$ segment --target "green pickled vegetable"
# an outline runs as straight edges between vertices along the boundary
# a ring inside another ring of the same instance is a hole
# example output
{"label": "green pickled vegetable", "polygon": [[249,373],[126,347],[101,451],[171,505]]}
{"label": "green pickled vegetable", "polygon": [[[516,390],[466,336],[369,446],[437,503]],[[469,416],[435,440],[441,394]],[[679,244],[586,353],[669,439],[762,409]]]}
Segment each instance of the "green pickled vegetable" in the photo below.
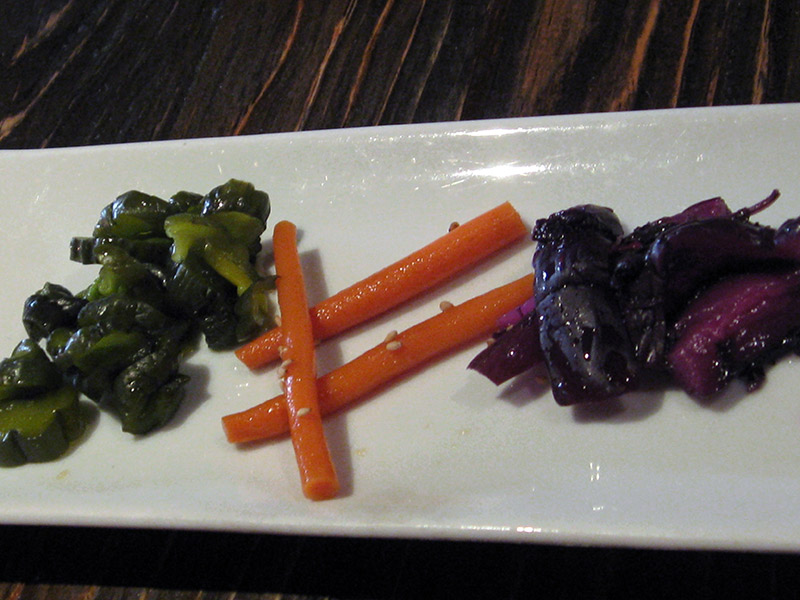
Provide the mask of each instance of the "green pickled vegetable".
{"label": "green pickled vegetable", "polygon": [[[234,222],[233,218],[220,220],[220,214],[207,217],[183,213],[169,217],[165,223],[166,234],[173,239],[173,260],[178,263],[184,262],[190,254],[202,257],[209,266],[236,287],[238,294],[242,293],[259,278],[253,264],[250,249],[253,240],[252,231],[243,226],[240,231],[232,226]],[[234,233],[246,236],[240,239],[235,238]],[[230,230],[224,226],[225,221],[232,225]],[[248,216],[240,213],[242,219]]]}
{"label": "green pickled vegetable", "polygon": [[170,259],[172,242],[167,237],[154,237],[133,240],[119,237],[73,237],[70,243],[70,259],[81,264],[95,264],[100,263],[100,258],[110,247],[116,247],[138,260],[161,265],[166,263]]}
{"label": "green pickled vegetable", "polygon": [[202,258],[192,255],[177,266],[172,276],[166,283],[167,303],[176,314],[194,318],[208,312],[212,306],[219,304],[234,304],[236,297],[235,291],[227,281],[209,267]]}
{"label": "green pickled vegetable", "polygon": [[26,331],[31,338],[37,341],[48,336],[51,332],[58,328],[74,324],[78,314],[85,304],[87,300],[75,296],[68,290],[62,286],[50,283],[46,283],[41,290],[30,296],[25,302],[22,320]]}
{"label": "green pickled vegetable", "polygon": [[50,282],[26,300],[22,320],[28,336],[0,365],[0,465],[14,465],[53,459],[61,455],[86,427],[78,399],[83,394],[119,419],[124,431],[141,436],[168,423],[182,403],[189,377],[180,372],[181,363],[200,333],[211,350],[229,349],[248,341],[274,325],[274,308],[268,295],[274,290],[274,278],[260,275],[254,265],[271,207],[268,195],[247,182],[232,179],[203,195],[181,190],[166,200],[132,189],[104,207],[91,236],[71,238],[69,259],[82,264],[100,266],[92,282],[77,294]]}
{"label": "green pickled vegetable", "polygon": [[64,370],[72,366],[77,367],[80,371],[87,373],[97,370],[103,370],[112,372],[123,368],[132,361],[140,354],[150,349],[151,343],[147,336],[139,332],[129,332],[114,330],[106,332],[104,326],[100,325],[79,328],[73,333],[61,351],[56,357],[56,364]]}
{"label": "green pickled vegetable", "polygon": [[265,222],[243,212],[231,211],[209,214],[207,218],[215,225],[225,230],[234,240],[251,249],[260,250],[260,238],[262,234],[266,229]]}
{"label": "green pickled vegetable", "polygon": [[249,259],[249,253],[246,247],[239,245],[223,245],[205,244],[203,255],[206,261],[213,269],[236,287],[237,294],[241,295],[255,283],[260,278]]}
{"label": "green pickled vegetable", "polygon": [[77,391],[70,386],[64,386],[32,398],[21,398],[0,403],[0,466],[16,466],[31,462],[43,462],[57,459],[67,451],[71,443],[81,436],[85,428],[85,419],[82,412]]}
{"label": "green pickled vegetable", "polygon": [[234,308],[236,316],[236,329],[237,343],[241,344],[255,337],[265,330],[275,326],[274,311],[269,294],[274,287],[274,279],[265,279],[256,282],[247,289],[238,299]]}
{"label": "green pickled vegetable", "polygon": [[171,217],[165,221],[165,233],[173,240],[172,260],[178,263],[183,262],[191,252],[202,253],[204,246],[208,243],[224,244],[233,241],[221,227],[215,225],[210,219],[202,216],[185,213],[181,213]]}
{"label": "green pickled vegetable", "polygon": [[153,265],[137,260],[119,248],[106,248],[98,258],[101,268],[94,282],[78,296],[90,301],[113,295],[123,295],[149,302],[157,306],[163,301],[163,288],[162,273]]}
{"label": "green pickled vegetable", "polygon": [[20,342],[9,357],[0,361],[0,401],[4,401],[9,399],[33,397],[61,385],[61,377],[59,372],[38,344],[29,338]]}
{"label": "green pickled vegetable", "polygon": [[78,315],[76,322],[78,326],[102,325],[107,329],[128,330],[135,328],[145,331],[156,332],[168,326],[170,318],[152,305],[144,301],[120,295],[113,295],[96,300],[85,305]]}
{"label": "green pickled vegetable", "polygon": [[107,399],[108,405],[120,416],[123,431],[135,434],[144,434],[165,424],[176,412],[185,394],[185,386],[190,378],[178,373],[178,361],[172,349],[167,344],[126,367],[113,381],[113,394]]}
{"label": "green pickled vegetable", "polygon": [[120,195],[116,200],[104,208],[92,236],[97,238],[110,237],[120,237],[130,239],[139,239],[163,235],[163,224],[166,217],[177,212],[178,207],[157,197],[133,190]]}
{"label": "green pickled vegetable", "polygon": [[201,215],[207,215],[224,211],[234,211],[246,214],[256,218],[262,223],[267,221],[271,208],[269,197],[265,192],[257,190],[252,183],[234,179],[211,190],[203,199],[201,209]]}
{"label": "green pickled vegetable", "polygon": [[203,200],[203,195],[186,191],[179,191],[169,198],[168,202],[176,208],[176,212],[186,212],[195,214],[199,214]]}

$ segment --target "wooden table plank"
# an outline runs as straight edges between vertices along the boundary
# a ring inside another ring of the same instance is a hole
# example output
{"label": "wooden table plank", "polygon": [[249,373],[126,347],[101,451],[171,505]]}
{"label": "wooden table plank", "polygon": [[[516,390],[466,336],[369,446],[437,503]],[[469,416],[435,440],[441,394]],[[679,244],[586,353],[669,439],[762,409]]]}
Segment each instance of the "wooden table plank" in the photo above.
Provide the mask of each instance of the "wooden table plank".
{"label": "wooden table plank", "polygon": [[27,148],[399,123],[718,104],[797,101],[800,88],[797,54],[800,8],[788,1],[719,4],[693,1],[601,2],[593,0],[508,3],[407,2],[245,3],[242,9],[230,2],[71,0],[46,11],[13,9],[21,13],[3,43],[0,65],[6,75],[0,82],[0,148]]}

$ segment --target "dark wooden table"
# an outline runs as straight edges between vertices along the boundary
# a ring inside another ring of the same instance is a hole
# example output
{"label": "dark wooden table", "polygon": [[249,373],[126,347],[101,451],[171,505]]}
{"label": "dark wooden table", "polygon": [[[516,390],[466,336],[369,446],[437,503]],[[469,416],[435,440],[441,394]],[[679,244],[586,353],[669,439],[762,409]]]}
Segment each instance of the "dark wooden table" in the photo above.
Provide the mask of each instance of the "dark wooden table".
{"label": "dark wooden table", "polygon": [[[794,102],[800,100],[800,5],[794,0],[679,0],[403,1],[67,0],[29,0],[3,3],[0,20],[0,149],[38,148],[390,124],[713,105]],[[704,551],[674,551],[408,540],[351,539],[217,533],[20,526],[0,526],[0,599],[124,598],[527,598],[539,592],[543,597],[745,597],[797,598],[800,594],[800,557],[794,555]]]}

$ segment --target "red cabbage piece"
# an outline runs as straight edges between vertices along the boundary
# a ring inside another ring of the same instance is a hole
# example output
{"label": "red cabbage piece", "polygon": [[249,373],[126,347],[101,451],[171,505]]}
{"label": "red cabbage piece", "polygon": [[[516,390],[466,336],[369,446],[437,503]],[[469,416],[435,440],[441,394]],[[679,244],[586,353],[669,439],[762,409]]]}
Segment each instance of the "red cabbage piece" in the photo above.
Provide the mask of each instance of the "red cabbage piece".
{"label": "red cabbage piece", "polygon": [[763,376],[763,367],[784,353],[796,348],[800,322],[800,269],[787,272],[748,273],[727,278],[711,286],[690,303],[675,325],[673,334],[676,340],[668,356],[669,367],[675,381],[691,396],[706,397],[719,392],[732,378],[743,377],[752,385],[759,383]]}
{"label": "red cabbage piece", "polygon": [[504,331],[496,335],[496,341],[469,365],[499,384],[542,360],[546,365],[555,400],[563,405],[613,398],[635,388],[639,376],[646,371],[671,374],[675,381],[692,396],[705,397],[719,392],[733,378],[743,379],[751,390],[763,380],[766,366],[785,354],[800,349],[800,218],[789,220],[777,229],[751,222],[750,217],[771,205],[778,197],[777,189],[765,199],[734,213],[720,197],[695,204],[676,214],[646,224],[625,235],[612,209],[583,204],[538,220],[532,235],[538,243],[533,260],[535,275],[534,314],[520,309],[504,316]]}
{"label": "red cabbage piece", "polygon": [[489,345],[472,359],[467,367],[480,373],[497,385],[501,384],[541,363],[543,359],[543,355],[539,341],[538,322],[538,315],[533,311],[529,311],[519,320],[496,333]]}
{"label": "red cabbage piece", "polygon": [[531,298],[519,306],[506,313],[499,318],[497,322],[498,331],[514,325],[523,319],[530,313],[535,310],[535,298],[531,297]]}
{"label": "red cabbage piece", "polygon": [[785,225],[783,246],[778,245],[775,229],[750,222],[749,217],[771,205],[779,195],[775,190],[769,197],[751,206],[732,213],[718,198],[701,202],[672,217],[664,218],[641,227],[618,241],[613,252],[612,285],[616,291],[637,359],[648,369],[663,369],[667,348],[667,331],[683,307],[699,290],[722,277],[738,273],[797,264],[800,253],[794,230]]}

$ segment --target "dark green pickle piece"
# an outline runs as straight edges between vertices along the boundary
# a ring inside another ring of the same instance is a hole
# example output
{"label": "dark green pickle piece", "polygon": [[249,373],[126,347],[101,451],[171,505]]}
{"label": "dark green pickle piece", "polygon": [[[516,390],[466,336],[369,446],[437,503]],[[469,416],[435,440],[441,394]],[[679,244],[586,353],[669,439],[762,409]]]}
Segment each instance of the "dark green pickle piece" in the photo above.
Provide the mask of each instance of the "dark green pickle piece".
{"label": "dark green pickle piece", "polygon": [[75,296],[66,288],[57,284],[47,283],[40,290],[26,299],[23,309],[22,321],[28,335],[33,339],[37,341],[50,335],[55,329],[74,326],[78,314],[85,304],[87,300]]}
{"label": "dark green pickle piece", "polygon": [[120,237],[73,237],[70,243],[70,260],[83,264],[98,264],[104,252],[110,247],[117,247],[137,260],[162,265],[167,263],[170,259],[172,241],[167,237],[154,237],[133,240]]}
{"label": "dark green pickle piece", "polygon": [[188,376],[178,373],[178,360],[173,348],[163,347],[145,356],[124,369],[113,381],[113,393],[108,398],[108,405],[120,418],[124,432],[141,435],[166,424],[178,409],[185,395],[185,386],[189,380]]}
{"label": "dark green pickle piece", "polygon": [[152,265],[137,260],[119,248],[111,246],[106,248],[99,258],[101,267],[97,276],[90,286],[78,295],[82,298],[91,301],[117,294],[144,301],[158,307],[163,299],[163,281],[164,273]]}
{"label": "dark green pickle piece", "polygon": [[0,361],[0,402],[17,398],[24,398],[33,397],[57,387],[61,384],[61,376],[59,372],[38,344],[31,339],[25,339],[18,344],[10,356]]}
{"label": "dark green pickle piece", "polygon": [[18,466],[30,462],[45,462],[57,459],[67,451],[71,443],[81,436],[85,428],[85,420],[80,407],[78,392],[70,386],[64,386],[33,398],[19,398],[0,403],[0,467]]}
{"label": "dark green pickle piece", "polygon": [[71,366],[76,366],[82,373],[88,373],[100,369],[108,371],[118,371],[137,358],[144,350],[149,351],[150,341],[146,335],[137,331],[126,331],[114,330],[106,331],[104,326],[94,325],[80,328],[74,332],[54,360],[57,366],[63,370]]}
{"label": "dark green pickle piece", "polygon": [[[180,264],[192,255],[200,256],[215,271],[229,282],[235,286],[239,295],[249,288],[259,277],[253,265],[253,258],[250,247],[253,240],[253,231],[247,226],[243,225],[240,232],[234,224],[237,217],[232,217],[227,221],[218,215],[200,216],[183,213],[169,217],[165,223],[166,234],[173,239],[173,260]],[[246,236],[241,240],[235,238],[231,231]],[[241,224],[247,222],[246,215],[241,213]],[[231,230],[225,227],[226,221]]]}
{"label": "dark green pickle piece", "polygon": [[113,202],[104,208],[93,233],[93,237],[119,237],[131,239],[140,239],[164,235],[163,224],[166,217],[179,211],[178,207],[160,198],[133,190],[121,195]]}
{"label": "dark green pickle piece", "polygon": [[201,215],[208,215],[224,211],[235,211],[244,213],[254,217],[262,222],[266,222],[271,210],[270,200],[268,194],[255,188],[252,183],[230,178],[229,181],[211,190],[203,199],[201,206]]}
{"label": "dark green pickle piece", "polygon": [[148,303],[120,295],[112,295],[89,303],[79,312],[77,319],[77,326],[82,327],[94,325],[102,325],[105,330],[129,330],[134,329],[157,332],[169,324],[169,319],[165,314]]}
{"label": "dark green pickle piece", "polygon": [[199,214],[204,196],[196,193],[185,191],[179,191],[169,198],[168,202],[176,208],[176,212],[186,212],[195,214]]}
{"label": "dark green pickle piece", "polygon": [[269,297],[269,291],[273,289],[275,284],[273,278],[256,281],[239,297],[234,307],[234,313],[237,317],[236,328],[237,344],[242,344],[254,338],[262,332],[275,326],[275,319],[274,310]]}

